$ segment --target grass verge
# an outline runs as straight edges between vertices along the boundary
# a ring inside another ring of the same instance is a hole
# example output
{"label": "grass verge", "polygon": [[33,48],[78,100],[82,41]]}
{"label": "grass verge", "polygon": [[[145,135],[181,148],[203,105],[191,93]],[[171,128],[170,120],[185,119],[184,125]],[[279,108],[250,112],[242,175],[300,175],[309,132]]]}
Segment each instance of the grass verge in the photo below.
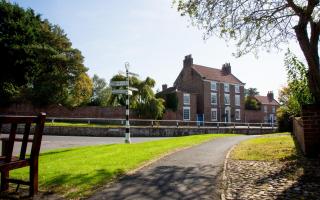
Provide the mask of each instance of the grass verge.
{"label": "grass verge", "polygon": [[[68,198],[78,198],[89,195],[97,188],[130,171],[142,165],[151,160],[158,158],[163,155],[181,148],[189,147],[212,139],[229,136],[235,136],[232,134],[206,134],[204,135],[199,135],[180,137],[148,142],[132,144],[119,144],[92,146],[75,148],[69,148],[45,152],[40,155],[39,182],[40,186],[40,190],[49,190],[62,195]],[[28,173],[28,169],[18,169],[13,172],[13,177],[15,177],[27,179]]]}
{"label": "grass verge", "polygon": [[285,160],[295,160],[299,156],[292,137],[289,133],[284,134],[275,134],[267,135],[242,142],[231,152],[231,158],[238,160],[253,160],[262,161]]}

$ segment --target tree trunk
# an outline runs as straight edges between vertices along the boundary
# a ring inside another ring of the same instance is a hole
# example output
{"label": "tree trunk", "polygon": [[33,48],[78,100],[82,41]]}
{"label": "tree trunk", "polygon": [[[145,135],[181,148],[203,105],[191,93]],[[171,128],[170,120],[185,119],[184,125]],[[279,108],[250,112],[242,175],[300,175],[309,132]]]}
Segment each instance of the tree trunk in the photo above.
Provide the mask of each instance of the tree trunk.
{"label": "tree trunk", "polygon": [[316,24],[314,23],[310,23],[311,29],[311,35],[310,39],[309,39],[307,31],[307,23],[298,23],[300,24],[295,27],[295,32],[301,49],[306,59],[308,66],[308,82],[309,88],[314,98],[315,102],[315,104],[320,105],[320,80],[319,61],[318,48],[319,32]]}

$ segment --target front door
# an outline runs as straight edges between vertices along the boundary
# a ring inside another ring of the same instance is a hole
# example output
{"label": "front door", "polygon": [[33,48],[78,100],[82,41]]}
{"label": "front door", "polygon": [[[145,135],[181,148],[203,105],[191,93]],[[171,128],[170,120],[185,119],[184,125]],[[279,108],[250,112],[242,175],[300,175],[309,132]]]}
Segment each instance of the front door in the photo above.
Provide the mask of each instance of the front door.
{"label": "front door", "polygon": [[269,119],[270,123],[273,124],[274,122],[274,114],[270,114]]}
{"label": "front door", "polygon": [[230,108],[225,108],[225,122],[231,122],[231,121],[230,118],[231,120]]}
{"label": "front door", "polygon": [[204,124],[204,114],[197,114],[197,125],[199,126],[203,126]]}

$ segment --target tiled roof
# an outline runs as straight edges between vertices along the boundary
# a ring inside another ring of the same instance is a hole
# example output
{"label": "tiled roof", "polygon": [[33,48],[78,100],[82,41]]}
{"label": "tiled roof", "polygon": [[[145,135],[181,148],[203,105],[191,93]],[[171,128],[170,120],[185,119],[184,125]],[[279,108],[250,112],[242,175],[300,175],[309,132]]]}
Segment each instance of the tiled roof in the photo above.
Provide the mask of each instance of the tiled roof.
{"label": "tiled roof", "polygon": [[220,69],[212,68],[199,65],[193,64],[192,68],[198,73],[200,74],[200,76],[206,79],[211,80],[222,82],[224,82],[234,84],[245,84],[242,82],[232,74],[226,75],[224,75]]}
{"label": "tiled roof", "polygon": [[279,103],[275,100],[273,99],[271,102],[267,96],[257,96],[256,94],[255,98],[263,105],[272,105],[279,106]]}

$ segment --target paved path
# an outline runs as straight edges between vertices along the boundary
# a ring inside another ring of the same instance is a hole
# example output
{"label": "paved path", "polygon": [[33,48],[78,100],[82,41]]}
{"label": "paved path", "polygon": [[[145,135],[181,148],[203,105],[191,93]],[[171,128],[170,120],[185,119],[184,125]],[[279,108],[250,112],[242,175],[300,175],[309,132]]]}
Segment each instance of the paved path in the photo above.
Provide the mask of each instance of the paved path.
{"label": "paved path", "polygon": [[228,150],[234,145],[243,140],[251,138],[256,136],[238,136],[232,137],[220,138],[191,148],[183,150],[165,157],[150,165],[142,169],[133,175],[127,176],[110,186],[102,189],[90,198],[88,199],[95,200],[105,199],[112,200],[126,200],[133,199],[146,200],[153,199],[158,200],[181,199],[185,200],[202,199],[220,199],[220,180],[225,156]]}

